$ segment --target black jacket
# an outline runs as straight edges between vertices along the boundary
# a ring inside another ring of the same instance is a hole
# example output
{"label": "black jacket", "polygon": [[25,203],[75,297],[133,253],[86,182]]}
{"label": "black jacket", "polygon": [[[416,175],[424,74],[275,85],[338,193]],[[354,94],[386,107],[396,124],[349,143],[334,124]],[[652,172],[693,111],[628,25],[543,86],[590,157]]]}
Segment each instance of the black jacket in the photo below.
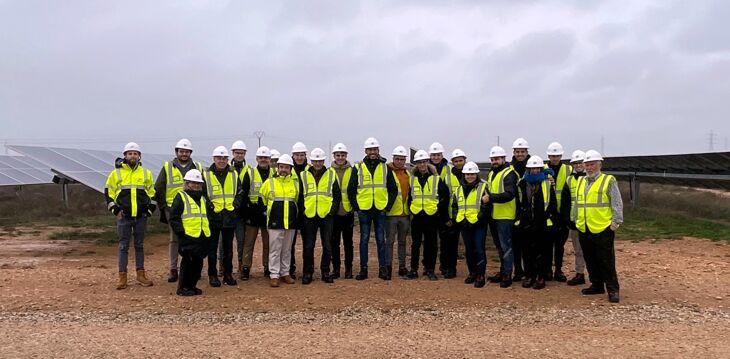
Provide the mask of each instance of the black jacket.
{"label": "black jacket", "polygon": [[[329,214],[330,216],[336,214],[339,208],[340,204],[342,200],[342,195],[336,173],[332,171],[333,180],[332,195],[333,198],[332,207]],[[322,177],[330,169],[324,166],[320,171],[316,171],[313,166],[309,166],[306,171],[312,174],[315,180],[317,186]],[[305,210],[304,205],[304,199],[302,194],[302,204],[301,208],[302,216]],[[300,192],[304,193],[303,192],[303,181],[300,181]],[[303,177],[306,173],[302,175]]]}
{"label": "black jacket", "polygon": [[530,186],[525,180],[521,180],[518,185],[520,190],[519,212],[520,228],[535,230],[543,230],[547,229],[547,219],[549,218],[554,222],[559,221],[559,216],[557,210],[557,204],[554,187],[550,186],[550,196],[547,211],[545,209],[541,183],[533,186],[534,190],[531,194],[528,194],[528,186]]}
{"label": "black jacket", "polygon": [[[238,217],[236,209],[236,203],[240,204],[242,202],[240,198],[238,199],[234,199],[234,210],[230,211],[224,208],[221,212],[217,213],[213,211],[213,205],[211,201],[209,201],[208,216],[211,229],[231,228],[235,228]],[[210,175],[215,176],[221,184],[224,184],[230,169],[230,165],[228,165],[222,170],[218,170],[214,163],[207,169],[210,171]],[[238,182],[237,187],[240,191],[237,191],[236,198],[241,195],[240,189],[242,184],[238,180],[238,176],[234,174],[234,180]],[[207,193],[207,187],[205,185],[202,190],[207,199],[211,195]]]}
{"label": "black jacket", "polygon": [[[299,224],[303,207],[303,200],[301,180],[298,183],[294,181],[295,185],[299,186],[298,196],[296,200],[289,203],[289,210],[288,223],[284,223],[284,202],[278,201],[273,203],[271,209],[268,219],[268,229],[284,229],[286,225],[290,229],[297,229]],[[274,177],[279,177],[277,173]]]}
{"label": "black jacket", "polygon": [[[207,252],[207,245],[209,238],[203,233],[198,237],[193,237],[186,235],[181,216],[184,210],[184,203],[180,195],[179,195],[174,198],[170,211],[169,223],[172,230],[179,238],[179,252],[181,253],[187,250],[191,250],[202,256]],[[186,193],[192,197],[196,204],[200,205],[201,199],[203,195],[202,191],[198,192],[189,190],[185,190]]]}
{"label": "black jacket", "polygon": [[[250,188],[252,180],[250,174],[246,174],[243,178],[241,192],[242,192],[240,202],[243,203],[240,212],[246,225],[258,227],[266,227],[266,206],[260,198],[253,202],[250,201]],[[271,167],[263,169],[258,166],[251,169],[258,172],[262,180],[262,184],[269,179],[270,169]]]}
{"label": "black jacket", "polygon": [[[386,184],[388,195],[388,201],[386,206],[383,211],[384,212],[390,211],[398,195],[398,189],[396,179],[393,173],[386,165]],[[359,211],[357,200],[358,178],[359,174],[357,165],[353,167],[349,184],[347,190],[347,195],[353,208],[353,211]],[[370,160],[369,158],[365,157],[362,162],[366,165],[366,168],[370,171],[371,175],[375,172],[376,166],[382,163],[386,163],[386,158],[380,157],[375,160]],[[378,210],[373,206],[370,211],[377,212]]]}
{"label": "black jacket", "polygon": [[[509,202],[517,197],[517,184],[519,180],[518,175],[513,172],[511,172],[505,176],[504,181],[504,192],[499,194],[490,193],[490,203],[505,203]],[[509,164],[503,164],[502,166],[490,168],[490,172],[494,173],[493,176],[505,168],[509,166]]]}
{"label": "black jacket", "polygon": [[[441,225],[449,220],[449,210],[450,194],[449,189],[444,180],[440,180],[437,188],[438,200],[437,213],[431,216],[437,217]],[[423,187],[430,178],[438,173],[436,167],[430,164],[429,163],[428,171],[422,174],[417,168],[413,168],[412,174],[422,187]],[[410,191],[408,192],[407,206],[410,207],[413,199]],[[413,216],[430,216],[424,212],[421,212]]]}

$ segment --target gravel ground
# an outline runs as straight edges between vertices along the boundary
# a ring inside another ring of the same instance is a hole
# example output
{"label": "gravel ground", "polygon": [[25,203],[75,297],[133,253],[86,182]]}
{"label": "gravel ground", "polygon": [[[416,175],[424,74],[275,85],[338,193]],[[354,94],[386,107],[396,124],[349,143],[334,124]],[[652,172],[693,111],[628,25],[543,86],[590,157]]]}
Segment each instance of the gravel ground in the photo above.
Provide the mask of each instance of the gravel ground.
{"label": "gravel ground", "polygon": [[[174,286],[165,282],[166,245],[164,235],[149,238],[147,248],[147,267],[156,286],[145,288],[133,284],[125,291],[114,291],[115,249],[77,242],[47,241],[42,234],[8,237],[0,233],[0,332],[0,357],[305,357],[482,357],[493,354],[503,357],[614,357],[730,357],[727,336],[730,325],[730,245],[695,239],[671,241],[618,242],[617,253],[622,290],[622,303],[610,305],[604,296],[580,296],[579,289],[552,282],[542,292],[515,286],[504,290],[493,284],[479,290],[463,284],[464,268],[457,280],[411,281],[396,279],[387,283],[374,278],[363,282],[339,280],[333,286],[318,282],[269,289],[259,267],[254,269],[254,279],[234,287],[210,288],[202,282],[203,296],[182,298],[174,295]],[[566,269],[572,266],[570,243],[566,255]],[[490,259],[490,273],[498,263]]]}

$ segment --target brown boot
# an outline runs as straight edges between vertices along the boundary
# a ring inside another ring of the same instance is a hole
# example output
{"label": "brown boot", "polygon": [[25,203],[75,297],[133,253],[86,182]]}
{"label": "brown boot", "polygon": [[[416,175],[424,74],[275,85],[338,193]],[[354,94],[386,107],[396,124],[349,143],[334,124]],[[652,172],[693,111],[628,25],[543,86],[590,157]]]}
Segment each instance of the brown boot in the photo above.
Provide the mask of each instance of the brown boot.
{"label": "brown boot", "polygon": [[153,282],[146,278],[145,271],[146,270],[140,269],[142,270],[137,270],[137,280],[141,285],[146,287],[154,285],[153,284]]}
{"label": "brown boot", "polygon": [[117,290],[126,289],[127,287],[127,273],[125,272],[119,272],[119,276],[118,283],[116,287]]}
{"label": "brown boot", "polygon": [[286,284],[294,284],[295,282],[295,280],[291,278],[291,277],[287,275],[280,278],[281,281]]}
{"label": "brown boot", "polygon": [[279,287],[280,283],[280,282],[279,278],[274,278],[270,279],[270,286],[273,287]]}

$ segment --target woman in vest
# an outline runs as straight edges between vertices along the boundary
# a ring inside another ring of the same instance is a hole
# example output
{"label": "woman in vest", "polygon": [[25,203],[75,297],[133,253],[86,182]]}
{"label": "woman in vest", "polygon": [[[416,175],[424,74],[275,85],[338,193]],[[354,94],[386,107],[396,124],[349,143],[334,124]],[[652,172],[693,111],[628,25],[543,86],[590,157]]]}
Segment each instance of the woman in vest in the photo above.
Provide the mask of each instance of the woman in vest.
{"label": "woman in vest", "polygon": [[551,271],[553,221],[557,219],[557,205],[554,188],[547,175],[553,171],[544,168],[543,160],[538,156],[532,156],[527,162],[525,174],[518,185],[520,197],[520,215],[517,225],[524,234],[524,254],[525,276],[522,283],[523,288],[541,289],[545,287],[545,282]]}
{"label": "woman in vest", "polygon": [[177,295],[184,296],[200,295],[203,291],[196,287],[203,265],[203,261],[207,254],[207,249],[211,234],[207,214],[207,202],[202,192],[203,180],[201,173],[196,169],[190,169],[184,177],[184,190],[178,192],[172,202],[169,221],[170,226],[180,240],[178,250],[181,257],[180,272],[177,290]]}
{"label": "woman in vest", "polygon": [[411,258],[411,269],[407,276],[408,280],[418,278],[418,269],[421,243],[423,243],[423,258],[424,274],[430,280],[438,280],[434,270],[437,256],[437,233],[440,223],[444,223],[449,220],[448,210],[449,200],[449,190],[445,183],[441,181],[435,167],[428,163],[429,155],[423,150],[418,150],[414,157],[415,167],[412,172],[408,202],[409,208],[412,215],[411,228],[412,237]]}
{"label": "woman in vest", "polygon": [[467,264],[469,273],[464,283],[473,285],[477,288],[485,287],[486,281],[485,277],[486,267],[485,243],[487,232],[487,221],[488,205],[483,204],[481,199],[488,189],[487,183],[478,177],[479,169],[475,162],[470,161],[461,169],[464,177],[460,182],[460,186],[456,189],[452,206],[455,220],[461,230],[461,234],[464,240]]}

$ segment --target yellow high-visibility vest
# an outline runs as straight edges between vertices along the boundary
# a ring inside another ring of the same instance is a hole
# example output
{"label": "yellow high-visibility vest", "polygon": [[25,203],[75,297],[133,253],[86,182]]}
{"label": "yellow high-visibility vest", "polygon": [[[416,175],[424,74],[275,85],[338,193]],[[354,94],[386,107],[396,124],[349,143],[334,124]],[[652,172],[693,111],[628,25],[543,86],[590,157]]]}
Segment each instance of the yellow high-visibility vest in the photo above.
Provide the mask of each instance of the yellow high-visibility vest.
{"label": "yellow high-visibility vest", "polygon": [[[408,207],[403,199],[403,190],[400,181],[394,173],[398,190],[398,194],[390,211],[385,215],[390,216],[405,216],[410,215],[410,211]],[[412,175],[407,169],[406,171],[407,176],[409,184],[411,181]]]}
{"label": "yellow high-visibility vest", "polygon": [[284,229],[289,229],[289,216],[291,211],[289,207],[293,205],[296,210],[297,199],[299,192],[299,185],[297,181],[291,176],[279,177],[271,177],[264,183],[261,189],[261,193],[267,208],[267,226],[271,219],[271,211],[275,202],[283,202],[283,217]]}
{"label": "yellow high-visibility vest", "polygon": [[[555,178],[555,193],[557,205],[558,212],[560,212],[562,196],[562,189],[565,185],[568,178],[572,172],[572,166],[564,163],[562,163],[560,167],[559,173],[557,174],[557,178]],[[549,164],[545,164],[543,168],[550,168]]]}
{"label": "yellow high-visibility vest", "polygon": [[[172,202],[177,194],[178,193],[183,190],[184,177],[179,169],[174,165],[172,161],[167,161],[162,165],[165,171],[166,179],[166,202],[168,207],[172,207]],[[193,167],[201,171],[202,172],[203,168],[202,163],[195,161],[197,162],[193,162]]]}
{"label": "yellow high-visibility vest", "polygon": [[433,174],[425,181],[425,185],[422,187],[416,175],[412,176],[410,181],[411,191],[411,201],[410,210],[412,214],[417,214],[423,211],[428,215],[433,215],[437,212],[438,202],[438,185],[440,181],[440,176]]}
{"label": "yellow high-visibility vest", "polygon": [[612,176],[601,173],[586,192],[586,176],[580,177],[576,187],[576,209],[577,213],[576,226],[580,232],[586,233],[589,229],[591,233],[600,233],[610,226],[612,219],[612,213],[610,199],[608,195],[608,187],[610,182],[616,179]]}
{"label": "yellow high-visibility vest", "polygon": [[[505,203],[493,203],[493,209],[492,218],[496,220],[514,220],[516,217],[516,198],[514,198],[510,201]],[[503,169],[495,175],[493,171],[489,172],[487,180],[489,188],[491,194],[499,194],[504,193],[504,181],[506,176],[510,173],[515,172],[511,166]]]}
{"label": "yellow high-visibility vest", "polygon": [[119,195],[123,190],[130,190],[130,195],[131,217],[138,217],[137,191],[145,191],[153,204],[154,202],[152,199],[155,194],[154,184],[152,172],[139,164],[133,169],[125,163],[120,168],[116,168],[110,172],[107,178],[106,186],[108,194],[112,200],[116,202]]}
{"label": "yellow high-visibility vest", "polygon": [[204,173],[208,196],[211,202],[214,206],[214,212],[219,213],[224,209],[230,211],[234,210],[233,202],[238,189],[237,176],[235,171],[230,166],[223,184],[220,183],[216,175],[211,170],[207,170],[202,173]]}
{"label": "yellow high-visibility vest", "polygon": [[[249,170],[250,185],[249,192],[249,199],[251,203],[257,203],[259,198],[261,198],[260,189],[263,183],[263,180],[261,176],[260,172],[257,167],[251,167]],[[269,178],[273,177],[275,173],[273,168],[269,167]]]}
{"label": "yellow high-visibility vest", "polygon": [[481,207],[481,199],[486,191],[487,189],[487,183],[479,178],[479,183],[476,188],[471,191],[468,196],[464,196],[463,186],[457,187],[455,198],[458,208],[456,218],[456,222],[459,223],[465,219],[470,223],[475,223],[478,221],[478,217]]}
{"label": "yellow high-visibility vest", "polygon": [[314,176],[310,171],[302,172],[301,176],[304,200],[304,215],[308,218],[312,218],[316,216],[323,218],[330,214],[333,202],[333,185],[336,181],[337,175],[331,167],[325,171],[318,183],[315,180]]}
{"label": "yellow high-visibility vest", "polygon": [[358,167],[358,177],[357,200],[358,206],[360,210],[368,210],[374,207],[378,210],[383,210],[387,205],[388,200],[387,183],[387,168],[385,163],[379,163],[376,167],[375,172],[372,176],[365,163],[360,162],[355,165]]}
{"label": "yellow high-visibility vest", "polygon": [[205,197],[201,195],[200,204],[199,206],[192,197],[188,195],[185,191],[180,191],[177,195],[181,197],[184,205],[184,209],[181,217],[186,236],[197,238],[203,233],[206,237],[210,237],[211,233],[207,216],[206,201]]}

